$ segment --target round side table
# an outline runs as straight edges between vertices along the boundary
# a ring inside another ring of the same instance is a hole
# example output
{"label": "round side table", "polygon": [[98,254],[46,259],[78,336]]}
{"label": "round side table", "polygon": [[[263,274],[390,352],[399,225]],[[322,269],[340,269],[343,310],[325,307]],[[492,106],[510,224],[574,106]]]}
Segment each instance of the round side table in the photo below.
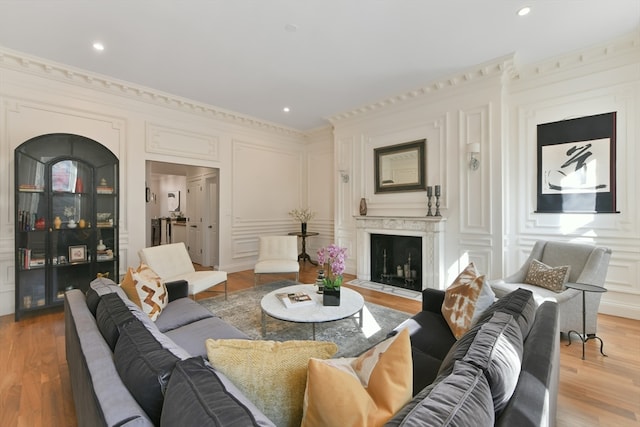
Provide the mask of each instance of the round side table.
{"label": "round side table", "polygon": [[579,283],[567,283],[564,285],[568,288],[574,289],[582,291],[582,322],[583,328],[582,335],[578,332],[574,330],[570,330],[568,333],[569,342],[567,346],[571,345],[571,334],[573,333],[577,335],[582,342],[582,359],[585,360],[585,345],[588,340],[595,339],[600,341],[600,351],[603,356],[608,356],[603,351],[603,340],[595,334],[587,336],[586,331],[586,311],[585,296],[586,292],[592,292],[603,293],[608,291],[603,287],[589,284]]}

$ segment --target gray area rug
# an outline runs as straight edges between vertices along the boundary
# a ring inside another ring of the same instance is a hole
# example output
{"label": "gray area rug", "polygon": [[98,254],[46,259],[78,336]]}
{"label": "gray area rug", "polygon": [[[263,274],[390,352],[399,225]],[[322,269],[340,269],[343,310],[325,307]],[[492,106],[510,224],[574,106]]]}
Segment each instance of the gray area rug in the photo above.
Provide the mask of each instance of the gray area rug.
{"label": "gray area rug", "polygon": [[[239,329],[253,339],[260,339],[281,341],[292,340],[312,340],[312,325],[281,321],[267,316],[266,327],[266,336],[262,338],[260,301],[264,295],[276,289],[296,284],[292,281],[280,281],[261,285],[256,288],[230,293],[226,302],[223,295],[197,301],[225,321]],[[316,341],[333,341],[340,347],[335,357],[352,357],[358,355],[373,345],[383,340],[392,329],[410,316],[409,314],[381,306],[365,301],[365,307],[363,311],[363,328],[359,328],[357,318],[350,318],[316,325]]]}

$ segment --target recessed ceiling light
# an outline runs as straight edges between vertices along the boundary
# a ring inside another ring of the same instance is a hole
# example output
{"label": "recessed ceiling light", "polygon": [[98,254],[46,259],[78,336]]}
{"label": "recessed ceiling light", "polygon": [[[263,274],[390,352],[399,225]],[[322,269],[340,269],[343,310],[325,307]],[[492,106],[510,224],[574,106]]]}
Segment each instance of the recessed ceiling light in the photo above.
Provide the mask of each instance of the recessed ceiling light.
{"label": "recessed ceiling light", "polygon": [[284,107],[283,110],[284,113],[289,113],[290,111],[290,107]]}
{"label": "recessed ceiling light", "polygon": [[528,15],[531,11],[531,8],[527,6],[525,6],[518,10],[517,14],[519,15],[517,16],[524,16]]}
{"label": "recessed ceiling light", "polygon": [[286,24],[285,27],[284,27],[287,32],[296,32],[298,28],[299,27],[295,24],[294,24],[288,23],[290,24]]}
{"label": "recessed ceiling light", "polygon": [[100,42],[94,42],[93,45],[94,50],[99,51],[103,51],[105,49],[104,45]]}

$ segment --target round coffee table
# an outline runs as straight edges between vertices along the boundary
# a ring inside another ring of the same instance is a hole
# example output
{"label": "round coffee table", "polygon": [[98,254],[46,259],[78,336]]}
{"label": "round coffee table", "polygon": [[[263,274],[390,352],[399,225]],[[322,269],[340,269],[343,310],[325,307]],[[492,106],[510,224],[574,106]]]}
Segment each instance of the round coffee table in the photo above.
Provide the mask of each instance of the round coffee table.
{"label": "round coffee table", "polygon": [[[281,288],[273,291],[264,296],[261,301],[262,317],[262,332],[263,338],[266,334],[266,316],[285,321],[297,323],[312,323],[313,337],[315,341],[315,327],[316,323],[324,323],[344,319],[358,314],[359,326],[362,327],[363,316],[362,310],[364,306],[364,299],[361,294],[351,289],[345,287],[341,287],[340,306],[322,306],[322,294],[318,294],[315,285],[309,285],[301,284]],[[277,298],[276,294],[283,293],[295,293],[297,292],[303,292],[307,294],[314,300],[314,304],[298,307],[286,308],[282,302]]]}

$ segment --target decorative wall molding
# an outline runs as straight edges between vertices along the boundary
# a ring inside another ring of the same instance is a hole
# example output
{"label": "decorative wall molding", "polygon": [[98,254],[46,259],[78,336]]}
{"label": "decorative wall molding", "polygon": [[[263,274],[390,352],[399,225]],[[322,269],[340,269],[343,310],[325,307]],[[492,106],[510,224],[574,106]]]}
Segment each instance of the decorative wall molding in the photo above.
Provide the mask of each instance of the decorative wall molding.
{"label": "decorative wall molding", "polygon": [[575,69],[589,64],[593,64],[604,61],[611,61],[615,58],[632,53],[640,48],[640,31],[635,31],[626,35],[592,47],[560,56],[525,67],[520,67],[519,74],[519,79],[531,81],[533,79]]}
{"label": "decorative wall molding", "polygon": [[[216,136],[199,133],[152,123],[146,123],[146,142],[145,147],[147,152],[152,153],[183,157],[197,159],[203,159],[213,161],[219,161],[219,138]],[[179,150],[175,149],[179,146]]]}
{"label": "decorative wall molding", "polygon": [[358,116],[363,116],[375,111],[423,97],[448,89],[461,87],[465,85],[489,78],[502,77],[506,74],[511,79],[518,79],[518,74],[514,62],[514,55],[510,54],[497,59],[480,64],[465,71],[454,74],[438,80],[433,81],[425,86],[348,111],[331,116],[327,119],[334,124],[341,121],[351,119]]}
{"label": "decorative wall molding", "polygon": [[300,138],[305,138],[305,133],[297,130],[239,113],[184,98],[143,86],[62,64],[33,56],[20,52],[0,47],[0,67],[70,84],[160,106],[161,107],[184,111],[190,114],[198,114],[231,123]]}

